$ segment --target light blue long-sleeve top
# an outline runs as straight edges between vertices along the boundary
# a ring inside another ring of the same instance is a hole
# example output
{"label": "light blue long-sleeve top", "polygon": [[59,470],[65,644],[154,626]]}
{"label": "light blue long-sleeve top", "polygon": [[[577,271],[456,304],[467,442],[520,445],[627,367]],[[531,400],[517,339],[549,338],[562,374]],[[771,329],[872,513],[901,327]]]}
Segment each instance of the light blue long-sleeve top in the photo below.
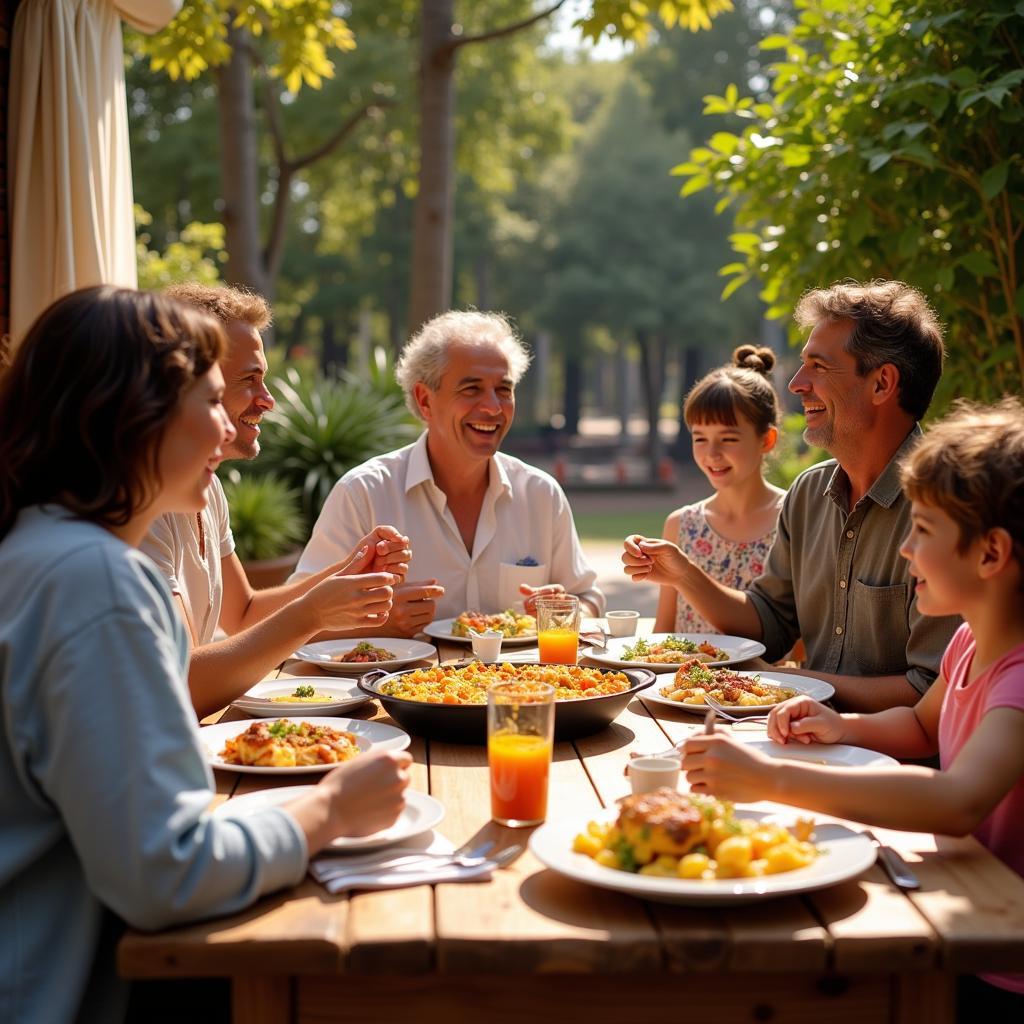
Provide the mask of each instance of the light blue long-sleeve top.
{"label": "light blue long-sleeve top", "polygon": [[304,836],[290,815],[277,807],[239,822],[207,814],[214,788],[186,687],[187,639],[166,585],[147,558],[98,526],[74,520],[59,506],[25,508],[0,547],[0,1021],[36,1024],[117,1019],[118,986],[113,975],[111,912],[138,929],[154,929],[241,909],[264,893],[301,881],[308,860]]}

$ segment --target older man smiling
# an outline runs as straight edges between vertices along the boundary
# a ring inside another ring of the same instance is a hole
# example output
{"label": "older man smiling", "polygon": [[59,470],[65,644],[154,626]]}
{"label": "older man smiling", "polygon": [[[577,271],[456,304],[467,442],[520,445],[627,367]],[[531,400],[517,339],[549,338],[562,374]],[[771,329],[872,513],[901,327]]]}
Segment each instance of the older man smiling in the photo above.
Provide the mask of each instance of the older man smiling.
{"label": "older man smiling", "polygon": [[374,459],[344,475],[330,494],[298,566],[297,575],[318,571],[352,546],[367,524],[382,520],[392,523],[411,539],[410,575],[420,580],[398,587],[386,632],[411,636],[437,616],[454,616],[469,608],[489,612],[501,610],[511,592],[528,577],[537,585],[524,585],[519,592],[529,612],[538,593],[566,591],[578,595],[591,613],[601,614],[604,598],[595,585],[596,574],[584,559],[566,497],[552,477],[499,451],[515,414],[515,389],[531,358],[506,319],[495,313],[447,312],[426,323],[404,348],[396,372],[410,410],[426,424],[426,430],[414,444]]}
{"label": "older man smiling", "polygon": [[672,542],[635,536],[627,538],[622,561],[630,577],[672,586],[722,632],[762,639],[768,660],[777,660],[802,636],[807,650],[806,671],[834,684],[837,702],[850,711],[871,711],[915,703],[937,675],[941,655],[959,620],[923,617],[918,610],[906,563],[898,549],[909,528],[909,505],[900,488],[897,464],[922,435],[917,421],[925,414],[940,376],[944,351],[940,326],[923,295],[905,284],[889,281],[860,285],[845,283],[807,293],[796,308],[797,323],[810,332],[789,390],[800,397],[806,418],[805,441],[828,451],[834,458],[809,469],[794,482],[783,503],[778,532],[763,575],[744,591],[724,587],[706,575]]}

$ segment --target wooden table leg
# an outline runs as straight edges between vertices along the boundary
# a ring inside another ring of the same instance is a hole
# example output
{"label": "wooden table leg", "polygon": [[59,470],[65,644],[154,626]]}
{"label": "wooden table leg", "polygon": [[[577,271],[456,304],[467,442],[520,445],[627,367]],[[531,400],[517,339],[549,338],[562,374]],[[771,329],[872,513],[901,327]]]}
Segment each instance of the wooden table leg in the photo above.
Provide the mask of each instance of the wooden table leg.
{"label": "wooden table leg", "polygon": [[294,1020],[294,1004],[291,979],[284,975],[274,975],[260,976],[244,975],[232,977],[232,1024],[286,1024]]}

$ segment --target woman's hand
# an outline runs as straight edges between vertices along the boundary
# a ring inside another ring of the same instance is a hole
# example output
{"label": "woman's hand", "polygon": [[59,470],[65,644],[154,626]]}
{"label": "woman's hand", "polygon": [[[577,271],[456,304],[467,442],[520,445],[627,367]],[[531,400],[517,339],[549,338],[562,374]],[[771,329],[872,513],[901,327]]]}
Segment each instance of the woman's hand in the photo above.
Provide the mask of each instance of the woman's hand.
{"label": "woman's hand", "polygon": [[689,561],[677,545],[669,540],[647,538],[641,535],[630,535],[625,539],[622,560],[625,574],[631,577],[634,582],[644,581],[674,587],[689,565]]}
{"label": "woman's hand", "polygon": [[806,696],[798,696],[780,703],[770,712],[767,724],[767,734],[776,743],[783,744],[792,741],[808,744],[812,742],[831,744],[842,742],[845,730],[841,715]]}
{"label": "woman's hand", "polygon": [[536,602],[539,597],[553,597],[565,595],[565,588],[560,584],[549,584],[538,587],[533,587],[522,582],[519,586],[519,591],[524,597],[523,605],[525,614],[536,616]]}
{"label": "woman's hand", "polygon": [[348,557],[339,566],[337,571],[349,575],[372,573],[389,572],[404,580],[408,572],[411,551],[409,539],[392,526],[380,525],[361,539]]}
{"label": "woman's hand", "polygon": [[401,580],[399,576],[385,572],[356,575],[338,573],[327,578],[311,589],[300,599],[309,610],[317,627],[314,631],[356,629],[367,626],[378,626],[387,621],[392,605],[394,593],[393,587]]}
{"label": "woman's hand", "polygon": [[775,766],[770,759],[724,733],[719,732],[711,735],[696,735],[685,741],[682,747],[682,767],[691,790],[696,793],[709,794],[721,799],[743,802],[755,801],[768,798],[770,774]]}
{"label": "woman's hand", "polygon": [[362,836],[387,828],[395,822],[405,806],[405,790],[409,782],[408,769],[413,760],[407,752],[371,751],[341,765],[327,774],[310,793],[284,805],[305,834],[309,855],[313,855],[338,836]]}

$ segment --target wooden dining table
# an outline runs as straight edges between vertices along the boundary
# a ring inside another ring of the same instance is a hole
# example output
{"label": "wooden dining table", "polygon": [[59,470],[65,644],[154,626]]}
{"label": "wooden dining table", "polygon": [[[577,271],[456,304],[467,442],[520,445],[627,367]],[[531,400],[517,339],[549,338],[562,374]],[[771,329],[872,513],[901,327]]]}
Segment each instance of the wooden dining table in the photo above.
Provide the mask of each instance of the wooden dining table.
{"label": "wooden dining table", "polygon": [[[531,1016],[606,1024],[652,1020],[888,1022],[952,1022],[956,974],[1024,970],[1024,880],[972,839],[874,830],[879,838],[899,851],[921,880],[919,892],[898,891],[878,865],[851,880],[824,889],[725,907],[667,905],[583,884],[546,869],[528,849],[489,879],[332,896],[310,878],[295,888],[267,896],[243,913],[152,934],[126,932],[118,949],[119,971],[131,979],[215,977],[230,978],[234,1024],[408,1021],[451,1024],[472,1018],[520,1024]],[[629,791],[624,769],[631,751],[660,751],[700,727],[696,718],[640,696],[598,735],[554,745],[548,820],[597,814]],[[498,849],[527,841],[530,831],[491,823],[486,748],[412,737],[412,787],[441,801],[446,815],[436,830],[454,845],[491,838]],[[217,802],[296,779],[216,771]],[[390,722],[375,700],[348,716]],[[466,655],[465,646],[438,644],[441,660]],[[310,674],[307,666],[292,661],[281,674]],[[245,717],[229,708],[216,718],[226,721]]]}

